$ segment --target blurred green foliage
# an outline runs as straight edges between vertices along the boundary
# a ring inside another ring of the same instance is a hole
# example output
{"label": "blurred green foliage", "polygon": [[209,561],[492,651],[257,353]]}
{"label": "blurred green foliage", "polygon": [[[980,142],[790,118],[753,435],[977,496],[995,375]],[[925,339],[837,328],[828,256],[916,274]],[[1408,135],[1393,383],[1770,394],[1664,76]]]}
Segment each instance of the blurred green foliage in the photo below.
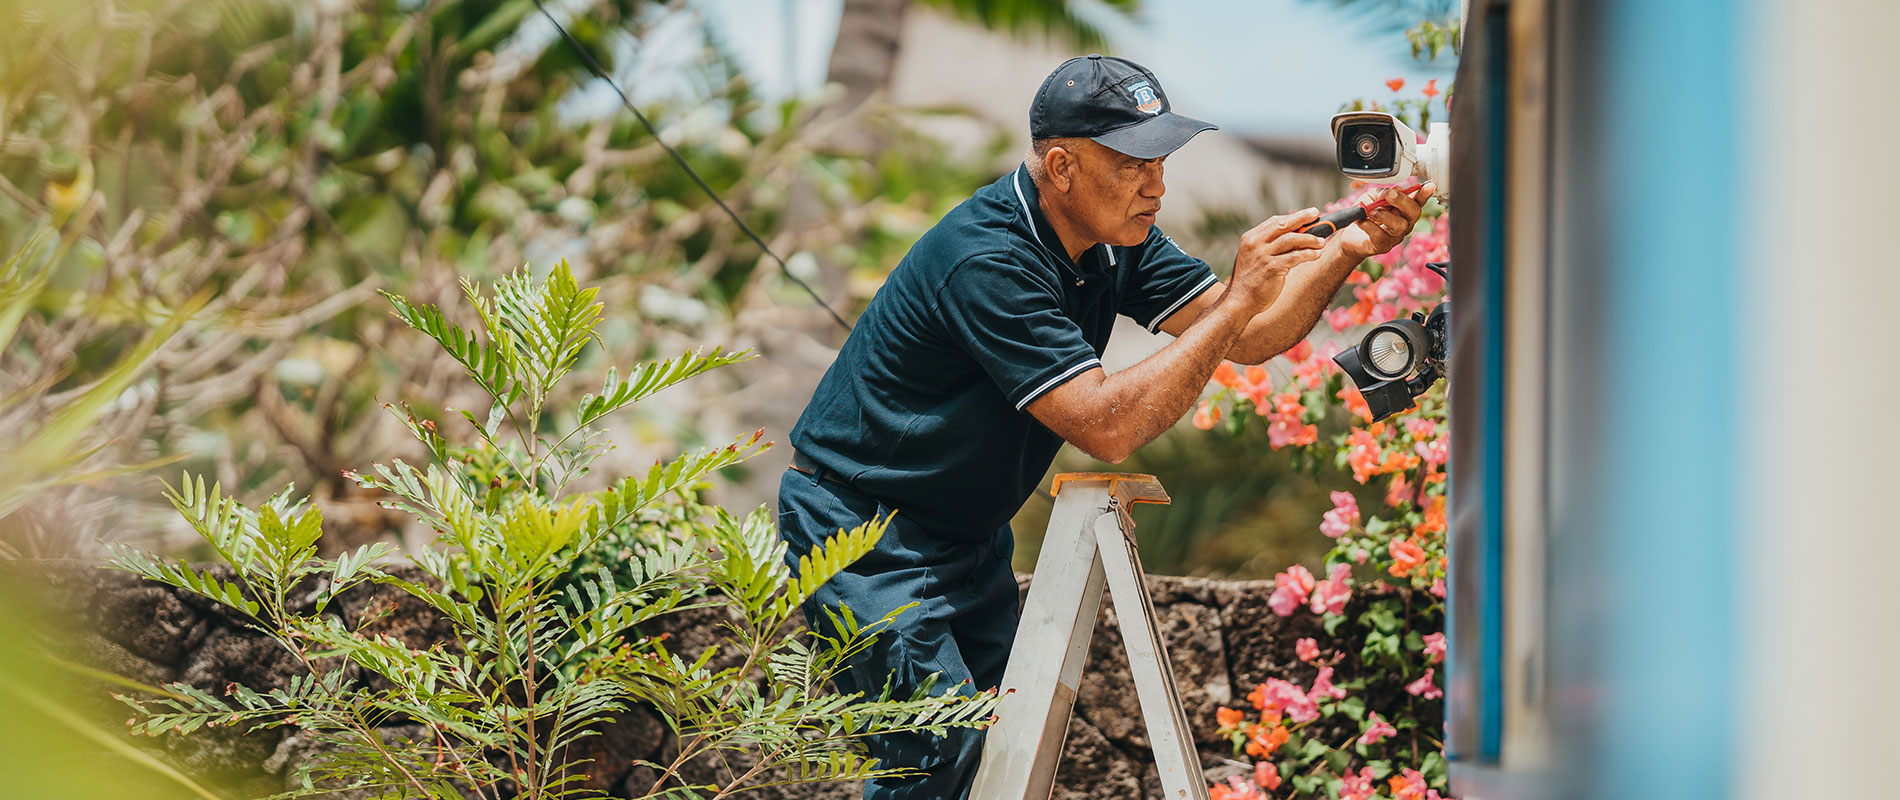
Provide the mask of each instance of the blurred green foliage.
{"label": "blurred green foliage", "polygon": [[[635,121],[610,102],[526,0],[376,0],[340,4],[265,0],[23,1],[0,10],[0,246],[18,246],[43,218],[79,218],[72,247],[50,266],[46,290],[0,358],[0,394],[45,381],[55,393],[76,386],[88,365],[113,362],[151,333],[157,310],[206,292],[207,305],[160,354],[119,411],[133,428],[117,445],[129,461],[179,455],[245,496],[294,479],[352,514],[341,527],[372,538],[398,525],[340,476],[352,456],[401,440],[376,406],[400,399],[431,412],[476,399],[454,393],[454,368],[400,329],[373,296],[384,289],[438,304],[456,294],[459,278],[493,279],[493,264],[572,262],[612,310],[601,330],[602,357],[638,358],[688,342],[757,339],[778,332],[742,322],[743,308],[778,305],[822,319],[809,299],[797,294]],[[668,27],[691,37],[690,58],[647,97],[639,81],[627,81],[663,134],[757,231],[777,230],[794,175],[811,186],[818,224],[779,232],[773,245],[783,253],[814,252],[849,269],[821,288],[845,306],[867,298],[890,263],[942,212],[989,176],[944,158],[942,145],[898,129],[877,160],[827,149],[817,107],[793,101],[767,109],[714,38],[692,25]],[[626,80],[662,22],[691,11],[649,0],[569,2],[564,22],[597,60]]]}
{"label": "blurred green foliage", "polygon": [[0,584],[0,751],[6,754],[7,767],[0,783],[0,798],[47,798],[139,800],[219,800],[223,795],[126,743],[119,728],[102,724],[95,710],[102,700],[99,684],[65,668],[41,646],[48,625],[58,625],[13,586]]}

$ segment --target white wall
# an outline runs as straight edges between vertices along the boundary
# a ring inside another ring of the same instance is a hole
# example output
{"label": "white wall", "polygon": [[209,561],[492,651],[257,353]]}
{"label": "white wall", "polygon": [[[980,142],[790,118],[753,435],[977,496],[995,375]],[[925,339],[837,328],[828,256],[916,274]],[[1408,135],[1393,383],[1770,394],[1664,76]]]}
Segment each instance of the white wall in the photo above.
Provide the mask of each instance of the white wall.
{"label": "white wall", "polygon": [[1894,237],[1900,226],[1900,153],[1893,152],[1900,119],[1899,5],[1889,0],[1834,2],[1761,1],[1751,29],[1754,75],[1738,76],[1749,99],[1742,118],[1752,121],[1752,155],[1737,212],[1759,222],[1760,238],[1744,245],[1751,337],[1741,345],[1752,376],[1744,406],[1744,452],[1752,484],[1736,494],[1747,504],[1742,587],[1749,604],[1740,616],[1745,660],[1737,704],[1744,729],[1736,733],[1738,785],[1747,798],[1893,797],[1890,767],[1900,742],[1900,525],[1892,402],[1900,396],[1900,372],[1881,361],[1893,351],[1900,269]]}

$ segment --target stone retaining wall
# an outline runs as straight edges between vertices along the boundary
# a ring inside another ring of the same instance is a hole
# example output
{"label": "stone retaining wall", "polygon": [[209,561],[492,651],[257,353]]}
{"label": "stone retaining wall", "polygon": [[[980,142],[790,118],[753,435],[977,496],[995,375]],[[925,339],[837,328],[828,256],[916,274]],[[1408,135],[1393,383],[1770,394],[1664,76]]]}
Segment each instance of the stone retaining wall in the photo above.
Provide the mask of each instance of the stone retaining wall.
{"label": "stone retaining wall", "polygon": [[[31,586],[51,618],[68,619],[55,638],[72,659],[147,683],[186,682],[215,693],[234,681],[262,690],[281,686],[299,668],[273,642],[244,628],[209,602],[123,573],[82,564],[41,562],[17,567]],[[1148,582],[1185,708],[1211,779],[1236,772],[1228,744],[1214,736],[1217,706],[1244,706],[1250,688],[1270,676],[1309,686],[1316,669],[1294,658],[1294,641],[1306,635],[1329,641],[1311,613],[1282,619],[1267,609],[1272,583],[1150,576]],[[1105,600],[1069,731],[1055,796],[1059,800],[1130,800],[1162,797],[1111,602]],[[288,774],[309,752],[310,744],[279,729],[243,736],[219,729],[155,740],[169,758],[194,773],[218,778],[260,796],[285,789]],[[631,759],[661,760],[676,743],[657,715],[636,709],[586,743],[595,750],[593,785],[620,797],[637,796],[651,782],[651,772],[630,765]],[[397,589],[370,585],[346,594],[334,607],[344,622],[421,645],[440,640],[448,631],[430,610]],[[695,653],[712,641],[716,609],[700,609],[665,618],[678,652]],[[858,797],[855,784],[763,790],[749,793],[760,800]],[[1401,685],[1371,686],[1362,693],[1373,709],[1404,702]],[[1340,626],[1333,646],[1355,650],[1363,633],[1350,623]],[[97,711],[114,720],[127,716],[127,710],[108,699],[102,685]],[[1349,730],[1312,731],[1329,741],[1345,739]],[[701,764],[710,773],[724,773],[725,765]],[[1342,667],[1339,682],[1356,677]],[[1425,714],[1442,714],[1435,701]]]}

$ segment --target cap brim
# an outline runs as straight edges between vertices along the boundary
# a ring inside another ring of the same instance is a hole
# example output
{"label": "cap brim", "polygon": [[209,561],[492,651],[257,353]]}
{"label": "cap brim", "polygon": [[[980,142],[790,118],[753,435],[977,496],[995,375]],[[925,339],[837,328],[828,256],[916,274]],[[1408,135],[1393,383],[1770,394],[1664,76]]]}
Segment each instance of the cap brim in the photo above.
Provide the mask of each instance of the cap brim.
{"label": "cap brim", "polygon": [[1169,112],[1164,112],[1150,119],[1091,138],[1095,142],[1134,158],[1151,159],[1168,155],[1201,132],[1219,129],[1216,125]]}

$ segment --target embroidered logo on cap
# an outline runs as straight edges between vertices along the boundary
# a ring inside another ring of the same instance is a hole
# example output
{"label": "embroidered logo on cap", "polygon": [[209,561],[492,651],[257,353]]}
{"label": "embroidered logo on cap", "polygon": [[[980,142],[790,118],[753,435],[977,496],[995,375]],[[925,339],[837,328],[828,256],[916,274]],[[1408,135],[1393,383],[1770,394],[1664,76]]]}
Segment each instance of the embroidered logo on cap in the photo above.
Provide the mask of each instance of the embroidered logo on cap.
{"label": "embroidered logo on cap", "polygon": [[1128,89],[1136,101],[1138,110],[1148,114],[1158,114],[1162,109],[1162,102],[1152,85],[1145,80],[1131,85]]}

